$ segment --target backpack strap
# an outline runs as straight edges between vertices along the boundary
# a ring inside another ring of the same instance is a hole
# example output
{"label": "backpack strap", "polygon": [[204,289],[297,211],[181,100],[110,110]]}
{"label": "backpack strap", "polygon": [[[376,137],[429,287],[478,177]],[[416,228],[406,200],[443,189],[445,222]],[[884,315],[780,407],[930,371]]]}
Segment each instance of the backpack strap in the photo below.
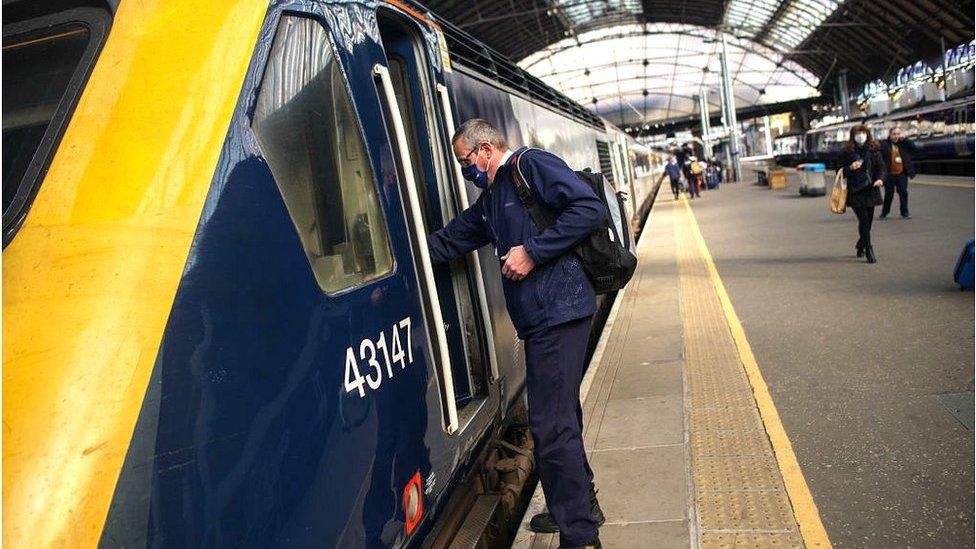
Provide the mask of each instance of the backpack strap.
{"label": "backpack strap", "polygon": [[531,148],[523,147],[514,152],[506,163],[513,168],[513,180],[516,193],[520,201],[527,210],[530,216],[540,232],[555,224],[551,214],[541,206],[535,195],[528,181],[525,177],[520,166],[520,160],[522,155]]}

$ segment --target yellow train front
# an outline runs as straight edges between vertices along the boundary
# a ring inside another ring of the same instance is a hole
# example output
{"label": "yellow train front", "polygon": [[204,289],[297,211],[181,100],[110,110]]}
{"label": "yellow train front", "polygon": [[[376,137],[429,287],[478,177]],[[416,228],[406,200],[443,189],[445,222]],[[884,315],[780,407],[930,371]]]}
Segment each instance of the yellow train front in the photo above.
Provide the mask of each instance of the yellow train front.
{"label": "yellow train front", "polygon": [[442,226],[476,196],[451,160],[447,142],[457,120],[483,115],[503,127],[512,143],[546,147],[579,167],[601,169],[632,195],[635,221],[647,211],[657,159],[599,119],[413,3],[197,1],[123,2],[13,2],[4,4],[3,347],[3,542],[7,547],[176,546],[412,546],[443,537],[449,509],[458,506],[469,476],[522,403],[524,355],[505,311],[496,259],[489,249],[440,269],[431,266],[422,236]]}

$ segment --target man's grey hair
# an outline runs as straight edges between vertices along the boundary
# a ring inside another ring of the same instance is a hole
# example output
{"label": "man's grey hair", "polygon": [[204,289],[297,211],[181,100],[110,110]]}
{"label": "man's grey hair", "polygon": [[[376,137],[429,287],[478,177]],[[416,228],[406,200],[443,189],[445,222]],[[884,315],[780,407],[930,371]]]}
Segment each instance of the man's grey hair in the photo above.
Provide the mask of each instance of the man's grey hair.
{"label": "man's grey hair", "polygon": [[452,137],[451,144],[455,143],[460,140],[465,146],[472,149],[476,147],[481,143],[486,142],[497,148],[507,148],[507,143],[501,132],[485,120],[477,118],[466,120],[457,130]]}

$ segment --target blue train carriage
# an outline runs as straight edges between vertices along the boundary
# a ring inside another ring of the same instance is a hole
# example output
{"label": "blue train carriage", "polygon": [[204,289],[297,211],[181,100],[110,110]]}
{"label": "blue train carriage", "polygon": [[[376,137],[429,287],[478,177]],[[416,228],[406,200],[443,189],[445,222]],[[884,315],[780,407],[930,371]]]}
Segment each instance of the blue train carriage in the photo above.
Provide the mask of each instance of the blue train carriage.
{"label": "blue train carriage", "polygon": [[[953,175],[971,175],[974,150],[974,120],[974,102],[972,96],[896,111],[879,117],[861,118],[822,126],[805,132],[800,162],[822,162],[832,169],[836,169],[851,127],[857,124],[865,124],[871,129],[875,139],[881,140],[887,137],[889,130],[897,125],[902,128],[904,137],[913,140],[919,151],[914,159],[920,172],[925,173]],[[792,136],[782,136],[784,149],[791,144]],[[788,153],[776,156],[788,161],[793,159]],[[774,143],[780,143],[780,137]]]}
{"label": "blue train carriage", "polygon": [[[218,3],[172,0],[160,5],[126,2],[8,2],[4,7],[4,110],[3,541],[8,547],[175,546],[413,546],[446,544],[473,511],[498,515],[512,511],[512,491],[525,475],[482,474],[485,462],[507,457],[524,464],[525,439],[506,426],[522,405],[524,356],[504,307],[496,257],[489,249],[447,266],[431,266],[423,239],[475,198],[476,190],[462,180],[447,143],[456,121],[477,115],[498,123],[513,145],[545,146],[577,167],[600,165],[599,143],[614,140],[605,122],[413,3],[230,0]],[[621,163],[614,177],[628,182],[637,214],[645,210],[654,191]],[[517,444],[495,445],[502,436]]]}
{"label": "blue train carriage", "polygon": [[804,131],[795,131],[782,134],[774,138],[773,146],[774,159],[777,165],[788,167],[794,167],[803,162],[805,155],[804,147],[805,143]]}
{"label": "blue train carriage", "polygon": [[804,147],[804,155],[805,159],[797,163],[810,162],[824,163],[828,169],[838,169],[843,152],[844,144],[848,139],[851,128],[860,124],[865,124],[865,118],[857,118],[850,120],[821,126],[810,130],[806,133]]}
{"label": "blue train carriage", "polygon": [[884,117],[883,122],[871,126],[877,137],[887,137],[888,131],[896,125],[902,128],[903,136],[913,141],[919,150],[915,161],[919,170],[924,173],[955,175],[973,175],[974,137],[976,131],[973,96],[969,96],[892,113]]}

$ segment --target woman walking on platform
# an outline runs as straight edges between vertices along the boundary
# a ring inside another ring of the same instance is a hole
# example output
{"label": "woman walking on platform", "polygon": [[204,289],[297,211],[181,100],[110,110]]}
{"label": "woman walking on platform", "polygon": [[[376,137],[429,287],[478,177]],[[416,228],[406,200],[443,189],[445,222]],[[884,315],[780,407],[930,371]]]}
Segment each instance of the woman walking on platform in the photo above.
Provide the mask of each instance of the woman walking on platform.
{"label": "woman walking on platform", "polygon": [[868,263],[876,263],[876,258],[870,236],[875,207],[883,204],[883,199],[880,190],[884,183],[885,171],[878,144],[873,138],[869,129],[863,125],[858,125],[851,128],[849,139],[845,145],[841,163],[848,190],[847,204],[854,212],[857,217],[859,238],[856,245],[857,257],[866,257]]}

